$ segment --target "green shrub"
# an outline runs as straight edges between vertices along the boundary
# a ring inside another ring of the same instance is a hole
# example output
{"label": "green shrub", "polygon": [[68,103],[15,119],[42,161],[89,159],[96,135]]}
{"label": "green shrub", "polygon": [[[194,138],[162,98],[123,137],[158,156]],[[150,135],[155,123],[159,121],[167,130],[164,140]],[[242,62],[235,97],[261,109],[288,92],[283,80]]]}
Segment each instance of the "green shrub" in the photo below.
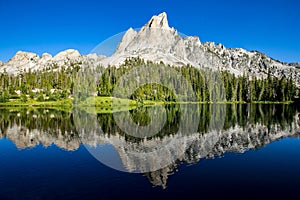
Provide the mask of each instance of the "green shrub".
{"label": "green shrub", "polygon": [[41,102],[45,101],[44,95],[43,94],[39,94],[37,98],[37,101]]}
{"label": "green shrub", "polygon": [[4,103],[9,101],[9,96],[10,96],[7,90],[3,90],[5,91],[0,92],[0,102]]}
{"label": "green shrub", "polygon": [[21,94],[20,98],[22,102],[27,102],[28,100],[27,96],[25,94]]}

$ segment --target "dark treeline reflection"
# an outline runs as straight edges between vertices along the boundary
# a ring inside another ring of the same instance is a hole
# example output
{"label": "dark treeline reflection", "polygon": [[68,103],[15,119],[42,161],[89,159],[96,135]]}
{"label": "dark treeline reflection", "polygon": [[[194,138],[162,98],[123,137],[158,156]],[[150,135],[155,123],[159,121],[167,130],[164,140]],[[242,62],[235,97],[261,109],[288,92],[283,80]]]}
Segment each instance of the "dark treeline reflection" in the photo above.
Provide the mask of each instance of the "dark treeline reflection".
{"label": "dark treeline reflection", "polygon": [[19,148],[23,148],[32,147],[37,145],[41,143],[45,146],[49,146],[54,142],[58,147],[69,150],[73,150],[77,148],[76,145],[72,147],[69,144],[70,141],[79,141],[73,121],[72,113],[54,109],[34,108],[0,108],[0,138],[4,137],[9,139]]}
{"label": "dark treeline reflection", "polygon": [[[295,116],[300,110],[299,106],[282,104],[196,104],[190,105],[165,105],[163,109],[157,110],[157,112],[166,112],[166,121],[162,129],[152,137],[157,137],[162,138],[167,135],[175,134],[179,132],[184,135],[194,134],[195,131],[202,134],[213,130],[227,130],[238,125],[243,128],[253,124],[258,124],[266,126],[268,128],[275,124],[280,125],[282,129],[289,127],[295,119]],[[0,117],[0,136],[3,137],[11,138],[9,134],[17,135],[30,133],[34,130],[40,134],[46,134],[54,140],[56,139],[69,141],[70,140],[80,140],[76,129],[81,128],[76,126],[73,119],[73,113],[54,109],[48,109],[38,108],[40,109],[1,108]],[[119,127],[114,119],[117,115],[121,120],[124,116],[123,125],[124,127],[128,122],[124,111],[116,114],[97,114],[97,123],[103,132],[97,134],[106,134],[113,135],[118,134],[124,136],[126,140],[135,141],[143,140],[126,134]],[[141,107],[134,110],[129,111],[131,120],[140,126],[145,126],[151,124],[151,119],[148,113],[152,107]],[[94,126],[94,121],[90,119],[90,114],[81,114],[80,121],[85,124],[92,123],[89,127]],[[152,123],[152,127],[156,127],[157,122],[163,120],[163,114],[158,113]],[[196,122],[196,129],[189,128],[195,126]]]}
{"label": "dark treeline reflection", "polygon": [[43,131],[47,131],[55,133],[55,130],[59,130],[64,133],[67,132],[72,131],[74,128],[72,117],[72,113],[66,112],[60,110],[52,109],[37,108],[33,109],[21,108],[9,108],[5,109],[1,108],[0,111],[0,119],[1,127],[0,127],[2,134],[8,127],[12,127],[13,125],[22,126],[26,127],[29,131],[36,129]]}
{"label": "dark treeline reflection", "polygon": [[[213,130],[226,130],[237,125],[244,128],[250,124],[258,124],[263,125],[269,128],[272,125],[278,124],[284,129],[294,121],[296,113],[300,112],[300,106],[283,104],[204,104],[197,105],[194,104],[190,105],[168,105],[164,106],[167,114],[167,120],[165,125],[161,131],[153,137],[162,137],[166,135],[175,134],[178,132],[181,117],[183,118],[183,122],[186,127],[193,123],[195,119],[198,119],[199,124],[196,132],[203,133]],[[117,125],[112,114],[98,114],[97,119],[104,133],[111,134],[117,133],[123,135],[128,139],[135,139],[134,138],[125,134]],[[149,111],[152,107],[147,107],[145,108],[140,108],[130,111],[131,119],[136,123],[142,126],[148,125],[151,120],[149,116]],[[156,118],[157,122],[162,119]],[[118,113],[118,115],[122,115],[124,113]],[[123,123],[128,123],[125,119]],[[183,134],[192,134],[186,132]]]}
{"label": "dark treeline reflection", "polygon": [[[28,109],[16,108],[0,108],[0,138],[6,138],[13,142],[17,148],[22,149],[35,146],[40,144],[46,147],[53,144],[60,148],[67,150],[76,150],[83,144],[89,147],[101,147],[101,144],[107,143],[114,146],[126,170],[144,172],[153,185],[166,187],[168,176],[175,171],[178,165],[182,163],[195,163],[204,158],[209,158],[222,155],[226,152],[243,152],[250,149],[257,149],[276,140],[286,137],[294,137],[300,134],[300,105],[274,104],[195,104],[177,105],[142,107],[130,111],[104,114],[90,114],[81,110],[75,110],[71,112],[53,109],[42,109],[32,108]],[[150,136],[145,137],[144,132],[137,131],[142,127],[149,127],[148,131],[155,133]],[[162,121],[166,122],[160,127]],[[131,134],[127,133],[129,129]]]}
{"label": "dark treeline reflection", "polygon": [[240,104],[236,105],[226,105],[226,118],[223,129],[228,129],[228,128],[236,125],[237,124],[242,127],[244,127],[248,124],[254,124],[258,123],[270,127],[271,125],[278,124],[284,128],[289,125],[294,121],[294,117],[296,113],[300,111],[299,107],[295,105],[286,105],[282,104],[264,105],[259,104],[243,105]]}

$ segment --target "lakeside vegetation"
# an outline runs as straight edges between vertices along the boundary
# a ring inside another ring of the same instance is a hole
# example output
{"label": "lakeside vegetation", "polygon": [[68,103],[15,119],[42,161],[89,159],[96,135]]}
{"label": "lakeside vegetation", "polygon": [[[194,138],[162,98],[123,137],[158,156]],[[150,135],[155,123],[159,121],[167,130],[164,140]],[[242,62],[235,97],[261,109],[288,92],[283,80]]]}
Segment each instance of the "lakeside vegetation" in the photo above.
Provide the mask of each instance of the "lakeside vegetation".
{"label": "lakeside vegetation", "polygon": [[[294,117],[300,112],[300,107],[292,104],[289,105],[281,104],[276,105],[254,104],[194,104],[192,105],[185,105],[182,113],[179,105],[164,105],[165,110],[156,110],[162,112],[166,112],[166,124],[162,130],[154,137],[164,137],[164,136],[177,133],[181,122],[179,118],[184,117],[185,130],[182,134],[188,135],[192,133],[189,130],[189,124],[194,123],[194,119],[200,119],[197,126],[199,133],[205,133],[211,130],[228,130],[234,127],[238,126],[249,129],[249,125],[264,125],[268,128],[277,123],[282,128],[291,127],[293,122],[298,119]],[[64,139],[68,143],[70,139],[78,140],[78,130],[75,125],[81,122],[76,122],[78,115],[80,119],[88,124],[87,127],[94,127],[93,115],[90,115],[85,112],[75,115],[72,113],[57,107],[51,108],[22,107],[4,108],[0,107],[0,132],[6,136],[8,130],[14,123],[32,130],[36,129],[45,131],[48,135],[52,135],[51,138],[57,138]],[[142,141],[143,139],[132,137],[124,132],[117,124],[112,113],[108,112],[98,113],[96,118],[105,134],[115,135],[118,134],[125,136],[127,140],[134,141]],[[133,121],[141,125],[148,125],[151,121],[149,114],[149,107],[140,107],[137,109],[129,111]],[[124,123],[126,123],[126,116],[124,112],[119,112],[119,117],[124,118]],[[63,137],[51,130],[56,130],[61,128]],[[159,117],[163,116],[162,113],[159,113]],[[265,137],[265,135],[260,136]]]}
{"label": "lakeside vegetation", "polygon": [[[34,72],[30,71],[21,73],[17,76],[9,75],[5,72],[0,74],[0,106],[12,106],[61,107],[72,108],[72,106],[106,108],[111,108],[113,100],[118,108],[125,106],[133,107],[145,105],[162,104],[185,103],[190,102],[188,98],[180,101],[176,93],[178,91],[173,91],[166,87],[159,84],[147,84],[137,88],[131,96],[127,99],[122,97],[118,98],[112,98],[114,89],[119,80],[119,85],[123,85],[125,91],[129,87],[135,87],[137,76],[124,83],[121,77],[128,72],[138,66],[150,66],[159,69],[163,67],[174,70],[183,76],[190,85],[195,93],[197,99],[192,103],[290,103],[298,99],[299,91],[292,80],[287,77],[277,78],[268,73],[266,79],[259,79],[255,77],[249,77],[245,74],[242,76],[237,77],[226,71],[213,71],[209,69],[197,69],[189,65],[180,67],[166,65],[162,63],[156,64],[152,62],[146,62],[139,58],[126,59],[124,64],[118,67],[112,66],[105,67],[99,66],[95,68],[88,67],[82,70],[79,63],[73,63],[69,66],[63,67],[53,66],[43,70]],[[150,76],[168,80],[175,86],[180,83],[172,77],[159,77],[166,74],[155,73]],[[94,75],[92,81],[90,77],[81,80],[83,74],[90,74]],[[139,74],[137,78],[142,79],[147,78],[148,74]],[[181,87],[188,87],[184,85],[176,86]]]}

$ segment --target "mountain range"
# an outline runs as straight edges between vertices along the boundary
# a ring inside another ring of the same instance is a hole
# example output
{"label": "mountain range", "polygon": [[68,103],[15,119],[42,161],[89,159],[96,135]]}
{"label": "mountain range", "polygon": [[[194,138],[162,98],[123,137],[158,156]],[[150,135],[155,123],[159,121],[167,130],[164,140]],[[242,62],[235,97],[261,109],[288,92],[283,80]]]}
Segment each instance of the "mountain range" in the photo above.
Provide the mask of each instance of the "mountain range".
{"label": "mountain range", "polygon": [[179,66],[186,65],[190,65],[199,68],[210,68],[214,70],[225,70],[238,76],[245,74],[251,77],[266,78],[268,73],[276,77],[281,77],[292,78],[298,87],[300,87],[300,63],[286,63],[273,59],[258,51],[247,51],[241,48],[227,48],[223,45],[212,42],[201,42],[199,37],[193,36],[184,37],[179,34],[177,30],[169,26],[167,18],[167,14],[164,12],[156,16],[153,16],[139,31],[129,28],[118,45],[113,55],[107,57],[95,54],[81,55],[77,50],[71,49],[59,53],[53,57],[49,53],[44,53],[41,57],[34,53],[18,51],[15,56],[5,63],[0,62],[0,72],[5,72],[15,75],[29,70],[33,71],[61,67],[68,67],[75,63],[80,66],[86,63],[105,66],[112,65],[118,66],[124,62],[126,58],[138,57],[155,62],[163,62],[167,64]]}

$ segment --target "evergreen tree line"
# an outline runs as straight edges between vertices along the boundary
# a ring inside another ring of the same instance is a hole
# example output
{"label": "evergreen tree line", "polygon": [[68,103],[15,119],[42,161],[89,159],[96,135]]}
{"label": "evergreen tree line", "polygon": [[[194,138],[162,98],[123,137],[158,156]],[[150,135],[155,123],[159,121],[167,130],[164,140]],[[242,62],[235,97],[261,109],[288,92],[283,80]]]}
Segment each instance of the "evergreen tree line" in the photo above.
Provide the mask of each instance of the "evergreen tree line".
{"label": "evergreen tree line", "polygon": [[29,71],[27,72],[21,73],[17,76],[9,75],[5,72],[0,74],[0,102],[6,102],[10,99],[20,99],[26,102],[28,98],[34,99],[38,101],[47,101],[45,100],[54,101],[68,98],[72,94],[74,79],[73,74],[78,68],[70,68],[63,68],[60,70],[48,70],[50,69],[34,72]]}
{"label": "evergreen tree line", "polygon": [[[175,70],[187,80],[196,95],[198,101],[205,102],[225,101],[238,102],[246,102],[269,101],[276,102],[293,101],[299,96],[299,88],[296,87],[292,79],[285,77],[279,78],[272,76],[269,72],[266,79],[261,79],[254,77],[250,77],[245,74],[238,77],[226,71],[213,71],[210,69],[198,69],[188,65],[180,67],[166,66]],[[163,63],[157,64],[150,62],[145,63],[142,59],[137,58],[126,60],[124,64],[117,68],[114,66],[110,66],[103,72],[101,77],[97,82],[98,96],[112,96],[116,84],[125,73],[137,66],[141,66],[145,65],[160,68],[163,66],[166,67]],[[172,88],[165,85],[155,84],[145,85],[139,88],[132,94],[131,98],[136,100],[141,99],[171,101],[175,101],[177,92],[176,87],[177,82],[175,77],[162,77],[159,79],[167,79],[171,80],[169,83],[173,81],[172,85],[175,85],[175,91],[168,88]],[[135,77],[130,77],[133,79],[159,76],[161,74],[150,74],[143,75],[138,73]],[[126,83],[119,83],[125,90],[131,83],[127,79]]]}
{"label": "evergreen tree line", "polygon": [[[125,63],[118,67],[114,66],[103,67],[98,65],[96,68],[89,67],[80,69],[79,65],[73,64],[68,67],[57,69],[47,69],[35,72],[28,71],[15,76],[10,76],[5,72],[0,74],[0,102],[5,102],[11,99],[20,99],[25,101],[29,98],[40,101],[65,99],[79,94],[74,94],[74,88],[80,91],[81,96],[86,97],[96,93],[99,96],[112,96],[117,83],[125,93],[129,87],[134,87],[138,88],[129,98],[142,101],[145,100],[176,101],[178,98],[178,94],[188,96],[189,91],[188,87],[181,79],[185,79],[193,90],[198,101],[205,102],[225,101],[240,102],[273,101],[273,102],[294,101],[299,95],[299,90],[291,79],[287,77],[277,78],[268,73],[266,79],[259,79],[255,77],[250,77],[245,74],[242,76],[237,77],[226,71],[213,71],[209,69],[198,69],[188,65],[180,67],[171,66],[161,63],[157,64],[149,61],[146,62],[139,58],[125,59]],[[147,74],[136,74],[124,80],[120,78],[137,66],[150,66],[154,69],[159,69]],[[167,85],[155,84],[149,84],[139,87],[137,80],[156,77],[160,80],[166,80]],[[166,75],[158,70],[169,68],[178,72],[181,76],[173,78],[174,74]],[[81,95],[84,90],[87,94]],[[181,93],[176,90],[181,89]],[[183,90],[187,94],[182,94]]]}

